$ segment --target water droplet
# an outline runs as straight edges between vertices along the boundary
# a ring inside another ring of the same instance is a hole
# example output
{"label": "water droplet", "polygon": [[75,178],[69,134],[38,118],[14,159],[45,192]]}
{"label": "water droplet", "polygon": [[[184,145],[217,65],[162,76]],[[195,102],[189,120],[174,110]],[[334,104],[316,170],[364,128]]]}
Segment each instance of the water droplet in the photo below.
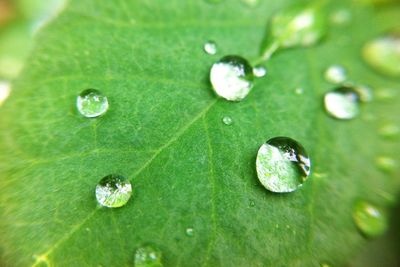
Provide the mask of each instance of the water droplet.
{"label": "water droplet", "polygon": [[328,67],[325,72],[324,75],[325,79],[329,82],[336,84],[343,83],[346,79],[346,71],[343,66],[337,65],[333,65],[329,67]]}
{"label": "water droplet", "polygon": [[214,90],[218,96],[222,97],[230,101],[239,101],[245,98],[248,94],[253,86],[253,70],[247,60],[239,56],[225,56],[217,62],[213,64],[210,73],[210,80]]}
{"label": "water droplet", "polygon": [[260,148],[257,155],[256,164],[258,179],[265,188],[273,192],[277,192],[281,193],[286,192],[291,192],[297,190],[306,180],[310,173],[311,162],[304,148],[296,141],[287,137],[276,137],[269,140],[264,144]]}
{"label": "water droplet", "polygon": [[192,237],[194,234],[194,229],[192,228],[187,228],[186,231],[186,235],[190,237]]}
{"label": "water droplet", "polygon": [[385,172],[391,173],[392,172],[395,170],[396,166],[397,165],[395,160],[392,158],[384,156],[381,156],[376,158],[376,163],[378,168]]}
{"label": "water droplet", "polygon": [[375,206],[367,202],[363,201],[358,201],[355,205],[353,211],[353,218],[356,225],[363,234],[369,237],[375,237],[383,234],[386,230],[388,226],[388,222],[386,217],[382,210]]}
{"label": "water droplet", "polygon": [[379,37],[373,40],[368,42],[364,47],[362,53],[364,61],[376,70],[381,73],[389,76],[400,77],[400,33],[392,33],[384,36]]}
{"label": "water droplet", "polygon": [[161,267],[163,266],[162,261],[162,255],[161,251],[151,246],[145,246],[138,248],[135,253],[134,262],[134,266],[137,267]]}
{"label": "water droplet", "polygon": [[266,68],[260,65],[253,67],[253,72],[254,76],[259,78],[265,76],[267,72]]}
{"label": "water droplet", "polygon": [[376,95],[378,99],[383,100],[391,100],[395,98],[398,94],[398,90],[396,90],[392,88],[381,88],[377,90]]}
{"label": "water droplet", "polygon": [[0,106],[2,105],[4,101],[8,98],[9,95],[11,90],[11,86],[9,82],[5,81],[0,81]]}
{"label": "water droplet", "polygon": [[132,194],[132,188],[131,183],[122,176],[118,175],[108,175],[101,179],[96,188],[96,198],[99,204],[103,206],[112,208],[121,207],[127,203],[130,198]]}
{"label": "water droplet", "polygon": [[107,111],[109,106],[107,97],[105,96],[99,91],[95,89],[85,89],[77,98],[77,108],[80,113],[84,116],[90,118],[97,117],[103,114]]}
{"label": "water droplet", "polygon": [[365,102],[371,102],[373,98],[373,96],[372,89],[369,87],[365,85],[361,85],[359,84],[353,86],[354,89],[357,93],[359,97],[360,101]]}
{"label": "water droplet", "polygon": [[227,116],[225,116],[224,118],[223,116],[222,122],[226,125],[231,125],[233,122],[232,118]]}
{"label": "water droplet", "polygon": [[303,94],[304,93],[304,89],[300,87],[299,87],[295,89],[295,93],[299,95]]}
{"label": "water droplet", "polygon": [[297,46],[309,46],[318,42],[326,33],[326,17],[322,9],[320,4],[317,4],[306,7],[302,5],[295,5],[281,11],[272,18],[263,47],[262,59],[266,60],[279,48],[287,48]]}
{"label": "water droplet", "polygon": [[203,49],[204,47],[204,50],[207,54],[214,55],[217,53],[217,47],[215,42],[213,41],[209,41],[205,43]]}
{"label": "water droplet", "polygon": [[326,263],[322,263],[321,262],[320,267],[330,267],[332,266]]}
{"label": "water droplet", "polygon": [[330,17],[331,22],[335,24],[340,25],[348,24],[350,21],[352,17],[350,10],[343,8],[341,9],[339,9],[333,12]]}
{"label": "water droplet", "polygon": [[400,133],[400,127],[394,124],[386,124],[382,126],[379,131],[380,135],[387,138],[390,138],[398,136]]}
{"label": "water droplet", "polygon": [[259,0],[242,0],[242,2],[246,4],[251,7],[252,7],[256,6],[259,2]]}
{"label": "water droplet", "polygon": [[334,118],[346,120],[351,119],[357,116],[359,112],[359,95],[355,91],[355,90],[350,87],[345,87],[343,86],[336,89],[326,93],[324,97],[324,102],[326,111]]}
{"label": "water droplet", "polygon": [[256,206],[255,205],[255,201],[254,200],[250,200],[249,202],[249,206],[252,207]]}

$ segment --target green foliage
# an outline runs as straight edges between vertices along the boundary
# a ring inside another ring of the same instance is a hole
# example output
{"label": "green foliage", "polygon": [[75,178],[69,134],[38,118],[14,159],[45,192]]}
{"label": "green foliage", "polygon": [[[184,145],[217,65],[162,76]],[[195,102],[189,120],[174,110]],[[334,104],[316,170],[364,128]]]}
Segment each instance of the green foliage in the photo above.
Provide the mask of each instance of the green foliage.
{"label": "green foliage", "polygon": [[[268,74],[255,82],[252,92],[242,102],[232,103],[216,98],[208,81],[210,65],[226,54],[238,54],[251,60],[257,58],[267,21],[274,13],[295,1],[260,1],[254,8],[238,0],[215,4],[204,1],[169,0],[139,1],[118,0],[114,1],[72,0],[54,22],[38,34],[36,46],[9,98],[0,109],[0,266],[132,266],[136,248],[149,244],[161,250],[164,266],[318,266],[323,261],[339,267],[344,264],[367,242],[353,223],[352,212],[355,199],[364,199],[382,207],[389,207],[388,196],[394,196],[400,187],[398,164],[391,172],[383,173],[373,164],[379,155],[399,161],[400,138],[383,139],[378,132],[383,123],[400,124],[399,109],[400,94],[381,100],[381,88],[398,88],[398,80],[381,77],[362,63],[360,55],[363,44],[397,22],[400,11],[399,6],[377,9],[337,0],[329,10],[345,7],[352,11],[352,21],[347,25],[329,25],[329,35],[318,46],[280,51],[266,63]],[[308,152],[312,161],[312,173],[302,188],[291,194],[273,194],[263,188],[256,178],[255,157],[260,145],[274,136],[288,136],[300,142]],[[362,105],[360,116],[352,121],[338,121],[326,115],[322,105],[322,95],[335,87],[323,80],[323,72],[330,64],[341,64],[347,69],[350,80],[372,86],[376,96],[373,102]],[[109,174],[119,174],[129,178],[133,186],[133,196],[125,207],[115,209],[97,207],[94,191],[99,180]],[[76,96],[86,88],[98,88],[109,98],[110,108],[104,116],[94,119],[81,117],[75,107]],[[208,55],[201,49],[206,40],[215,40],[218,46],[217,56]],[[234,121],[229,127],[220,120],[229,115]],[[295,88],[304,88],[304,94],[295,94]],[[193,227],[193,236],[187,236],[185,230]]]}

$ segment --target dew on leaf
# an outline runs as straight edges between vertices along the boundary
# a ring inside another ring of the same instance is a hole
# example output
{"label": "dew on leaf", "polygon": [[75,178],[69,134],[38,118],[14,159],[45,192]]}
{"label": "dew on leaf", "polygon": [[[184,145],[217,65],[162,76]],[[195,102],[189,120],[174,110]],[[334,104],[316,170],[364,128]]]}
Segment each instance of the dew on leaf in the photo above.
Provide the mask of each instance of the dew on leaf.
{"label": "dew on leaf", "polygon": [[242,2],[251,7],[252,7],[256,6],[259,2],[259,0],[242,0]]}
{"label": "dew on leaf", "polygon": [[326,93],[324,97],[324,105],[326,110],[328,114],[335,118],[345,120],[351,119],[357,116],[359,112],[359,96],[353,88],[349,87],[342,86]]}
{"label": "dew on leaf", "polygon": [[373,40],[368,42],[364,47],[362,51],[362,55],[365,62],[377,71],[385,75],[389,76],[400,77],[400,33],[396,32],[379,37]]}
{"label": "dew on leaf", "polygon": [[206,2],[213,4],[217,4],[222,2],[224,0],[206,0]]}
{"label": "dew on leaf", "polygon": [[298,95],[300,95],[304,93],[304,89],[301,87],[299,87],[295,89],[295,93]]}
{"label": "dew on leaf", "polygon": [[354,90],[356,91],[358,95],[361,102],[368,102],[372,101],[373,97],[372,89],[368,86],[360,84],[356,85],[353,85]]}
{"label": "dew on leaf", "polygon": [[252,207],[256,206],[255,205],[255,201],[254,200],[250,200],[249,202],[249,206]]}
{"label": "dew on leaf", "polygon": [[213,41],[209,41],[205,43],[203,48],[206,53],[211,55],[215,55],[217,52],[217,46],[215,42]]}
{"label": "dew on leaf", "polygon": [[11,86],[9,82],[7,81],[0,81],[0,106],[2,105],[4,101],[8,98],[9,95],[11,90]]}
{"label": "dew on leaf", "polygon": [[77,108],[81,115],[88,118],[92,118],[97,117],[103,114],[107,111],[109,106],[107,97],[105,96],[99,91],[95,89],[87,89],[83,91],[82,91],[80,95],[77,97],[77,103],[76,101]]}
{"label": "dew on leaf", "polygon": [[331,22],[337,25],[342,25],[347,24],[351,21],[352,17],[352,15],[349,9],[343,8],[336,10],[331,14],[330,19]]}
{"label": "dew on leaf", "polygon": [[162,261],[162,255],[161,251],[151,246],[147,245],[139,248],[136,250],[134,258],[134,266],[137,267],[161,267],[163,266]]}
{"label": "dew on leaf", "polygon": [[192,237],[194,234],[194,229],[192,228],[187,228],[185,232],[187,236]]}
{"label": "dew on leaf", "polygon": [[132,188],[131,184],[127,179],[122,176],[118,175],[112,175],[114,174],[106,176],[100,180],[96,187],[96,198],[99,204],[106,207],[113,208],[121,207],[125,205],[131,197],[132,193]]}
{"label": "dew on leaf", "polygon": [[386,217],[383,211],[379,208],[372,204],[365,201],[357,201],[353,209],[353,219],[355,223],[358,228],[365,236],[370,237],[374,237],[382,235],[386,230],[388,226],[388,222]]}
{"label": "dew on leaf", "polygon": [[391,100],[395,98],[398,94],[398,91],[400,91],[393,88],[381,88],[377,90],[375,96],[380,100]]}
{"label": "dew on leaf", "polygon": [[303,185],[310,173],[311,162],[305,150],[301,144],[291,138],[285,137],[276,137],[269,140],[261,146],[258,152],[256,160],[256,166],[258,178],[263,186],[270,191],[281,193],[294,191]]}
{"label": "dew on leaf", "polygon": [[222,122],[226,125],[231,125],[233,122],[232,118],[228,116],[224,116],[222,119]]}
{"label": "dew on leaf", "polygon": [[267,33],[266,40],[263,46],[264,47],[262,58],[265,60],[269,58],[278,48],[286,48],[298,46],[311,46],[318,42],[326,33],[326,18],[320,4],[316,4],[304,7],[304,6],[298,4],[285,9],[274,15],[270,23]]}
{"label": "dew on leaf", "polygon": [[225,56],[217,62],[213,64],[210,73],[210,80],[213,88],[217,95],[227,100],[232,101],[239,101],[245,98],[253,87],[253,70],[247,60],[239,56]]}
{"label": "dew on leaf", "polygon": [[398,136],[399,136],[400,132],[400,128],[398,125],[391,123],[386,123],[388,124],[384,124],[379,130],[380,135],[383,137],[388,138],[392,138]]}
{"label": "dew on leaf", "polygon": [[378,168],[383,171],[389,173],[393,172],[395,169],[397,165],[395,159],[385,156],[380,156],[376,158],[376,163]]}
{"label": "dew on leaf", "polygon": [[260,65],[258,65],[253,68],[253,73],[255,77],[259,78],[265,76],[267,72],[266,68]]}
{"label": "dew on leaf", "polygon": [[330,66],[325,70],[324,75],[325,79],[329,82],[335,84],[343,83],[347,78],[346,75],[346,71],[344,67],[339,65],[333,65],[331,66]]}

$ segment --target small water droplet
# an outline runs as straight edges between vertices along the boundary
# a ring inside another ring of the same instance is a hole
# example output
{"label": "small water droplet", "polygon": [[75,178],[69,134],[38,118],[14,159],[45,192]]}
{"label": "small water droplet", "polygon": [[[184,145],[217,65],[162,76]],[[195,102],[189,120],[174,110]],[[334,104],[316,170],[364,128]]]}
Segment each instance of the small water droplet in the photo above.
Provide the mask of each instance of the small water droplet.
{"label": "small water droplet", "polygon": [[321,262],[320,267],[330,267],[332,266],[326,263],[322,263]]}
{"label": "small water droplet", "polygon": [[295,93],[299,95],[303,94],[304,93],[304,89],[300,87],[299,87],[295,89]]}
{"label": "small water droplet", "polygon": [[254,200],[250,200],[249,202],[249,206],[252,207],[256,206],[255,205],[255,201]]}
{"label": "small water droplet", "polygon": [[330,19],[331,22],[337,25],[342,25],[347,24],[351,21],[352,17],[350,10],[343,8],[336,10],[331,14]]}
{"label": "small water droplet", "polygon": [[383,171],[386,172],[390,173],[394,171],[396,167],[396,161],[392,158],[384,156],[381,156],[376,158],[376,163],[378,168]]}
{"label": "small water droplet", "polygon": [[222,122],[226,125],[231,125],[233,122],[232,118],[227,116],[226,116],[222,118]]}
{"label": "small water droplet", "polygon": [[326,17],[322,9],[322,4],[316,4],[306,7],[303,5],[298,4],[285,9],[273,16],[263,46],[262,58],[265,60],[269,58],[278,48],[287,48],[297,46],[310,46],[318,42],[326,33]]}
{"label": "small water droplet", "polygon": [[260,65],[253,67],[253,72],[254,76],[259,78],[265,76],[267,72],[266,68]]}
{"label": "small water droplet", "polygon": [[388,222],[386,217],[383,211],[379,208],[375,206],[370,203],[363,201],[358,201],[355,205],[353,211],[353,218],[356,225],[363,234],[369,237],[375,237],[383,234],[386,230],[388,226]]}
{"label": "small water droplet", "polygon": [[370,102],[373,100],[373,96],[372,89],[369,87],[365,85],[357,84],[359,85],[353,85],[354,90],[356,91],[359,97],[360,101],[365,102]]}
{"label": "small water droplet", "polygon": [[230,101],[239,101],[245,98],[253,87],[253,70],[247,60],[239,56],[225,56],[217,62],[213,64],[210,73],[210,80],[214,90],[218,96],[222,97]]}
{"label": "small water droplet", "polygon": [[252,7],[256,6],[259,2],[259,0],[242,0],[242,2],[251,7]]}
{"label": "small water droplet", "polygon": [[364,47],[362,52],[363,58],[367,64],[368,64],[377,71],[385,75],[397,77],[400,77],[400,32],[385,35],[368,42]]}
{"label": "small water droplet", "polygon": [[217,4],[222,2],[224,0],[206,0],[206,2],[213,4]]}
{"label": "small water droplet", "polygon": [[296,141],[287,137],[276,137],[269,140],[264,144],[260,148],[257,155],[256,163],[258,179],[264,187],[270,191],[281,193],[294,191],[303,185],[310,173],[311,162],[304,148]]}
{"label": "small water droplet", "polygon": [[203,48],[206,53],[211,55],[215,55],[217,52],[217,46],[215,42],[213,41],[209,41],[205,43]]}
{"label": "small water droplet", "polygon": [[77,98],[77,108],[80,113],[84,116],[88,118],[98,117],[99,116],[103,114],[107,111],[109,106],[107,97],[105,96],[99,91],[95,89],[85,89]]}
{"label": "small water droplet", "polygon": [[10,93],[11,89],[11,86],[9,82],[5,81],[0,81],[0,107],[8,97]]}
{"label": "small water droplet", "polygon": [[398,90],[396,90],[392,88],[381,88],[377,90],[376,93],[377,98],[381,100],[391,100],[395,98],[398,94]]}
{"label": "small water droplet", "polygon": [[125,205],[131,197],[132,193],[132,188],[131,184],[127,179],[122,176],[118,175],[108,175],[101,179],[96,188],[96,198],[99,204],[103,206],[112,208],[121,207]]}
{"label": "small water droplet", "polygon": [[332,83],[335,84],[343,83],[347,78],[346,76],[346,72],[345,68],[339,65],[332,65],[325,70],[324,76],[327,81]]}
{"label": "small water droplet", "polygon": [[194,234],[194,229],[192,228],[187,228],[186,231],[186,235],[190,237],[192,237]]}
{"label": "small water droplet", "polygon": [[346,120],[351,119],[357,116],[359,112],[359,96],[353,88],[343,86],[331,91],[326,93],[324,97],[324,103],[326,111],[334,118]]}
{"label": "small water droplet", "polygon": [[395,124],[394,124],[389,123],[382,126],[379,131],[380,135],[387,138],[391,138],[394,137],[399,136],[400,132],[400,127]]}
{"label": "small water droplet", "polygon": [[162,255],[161,251],[151,246],[145,246],[138,248],[135,253],[134,262],[134,266],[137,267],[161,267],[163,266],[162,261]]}

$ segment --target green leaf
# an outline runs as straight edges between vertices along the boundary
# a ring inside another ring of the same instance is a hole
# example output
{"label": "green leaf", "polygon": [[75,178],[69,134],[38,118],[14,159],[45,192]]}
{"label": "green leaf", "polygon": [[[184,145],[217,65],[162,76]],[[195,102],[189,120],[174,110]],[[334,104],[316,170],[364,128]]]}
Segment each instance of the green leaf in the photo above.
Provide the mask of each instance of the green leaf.
{"label": "green leaf", "polygon": [[[254,89],[243,102],[233,103],[217,98],[210,87],[208,76],[211,64],[226,54],[241,55],[251,60],[257,57],[267,21],[273,13],[289,5],[291,1],[259,1],[256,7],[234,0],[216,4],[205,1],[168,0],[140,1],[118,0],[114,1],[72,0],[61,15],[37,36],[37,44],[10,97],[0,109],[0,266],[132,266],[136,249],[147,244],[160,249],[164,266],[317,266],[324,262],[338,267],[349,261],[367,242],[357,229],[352,219],[353,202],[361,198],[384,208],[400,188],[398,163],[388,172],[382,172],[375,164],[377,157],[387,157],[399,162],[400,137],[382,138],[378,132],[385,123],[399,125],[400,93],[389,89],[398,89],[398,80],[386,78],[375,73],[361,61],[360,52],[364,43],[397,23],[400,12],[399,5],[378,9],[335,0],[329,10],[345,7],[353,13],[349,25],[330,25],[330,34],[318,46],[278,51],[266,64],[268,75],[255,81]],[[286,136],[301,142],[312,160],[312,174],[300,190],[288,194],[274,194],[265,190],[256,179],[255,158],[258,149],[268,138]],[[323,72],[330,64],[340,64],[347,68],[350,80],[373,87],[375,99],[361,107],[361,115],[352,121],[337,121],[323,111],[322,95],[335,87],[323,80]],[[129,178],[133,186],[133,195],[126,206],[116,209],[99,208],[93,192],[99,180],[108,174],[118,174]],[[83,118],[75,109],[76,96],[86,88],[95,88],[107,95],[110,107],[106,114],[96,119]],[[218,55],[210,56],[203,51],[203,43],[213,39],[218,45]],[[233,123],[228,126],[221,121],[224,116],[232,117]],[[304,94],[295,94],[295,88],[304,88]],[[194,228],[190,237],[186,233],[187,228]]]}

